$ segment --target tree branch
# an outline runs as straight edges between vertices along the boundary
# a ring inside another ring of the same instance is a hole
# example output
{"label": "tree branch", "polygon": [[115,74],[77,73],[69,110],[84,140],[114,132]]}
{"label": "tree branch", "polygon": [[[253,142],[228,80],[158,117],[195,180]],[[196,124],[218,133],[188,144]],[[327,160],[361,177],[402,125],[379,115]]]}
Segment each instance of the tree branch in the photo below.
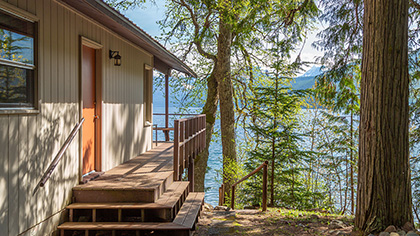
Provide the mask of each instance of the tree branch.
{"label": "tree branch", "polygon": [[173,1],[173,2],[185,8],[189,13],[191,17],[192,22],[194,26],[194,41],[193,41],[196,46],[198,51],[200,54],[208,59],[212,60],[216,63],[217,58],[216,56],[212,54],[205,51],[201,43],[205,33],[205,31],[210,27],[209,18],[211,14],[210,8],[206,18],[206,20],[204,25],[203,30],[200,35],[200,26],[197,20],[197,19],[196,15],[191,7],[183,0],[178,1],[174,0]]}
{"label": "tree branch", "polygon": [[413,0],[410,0],[410,2],[413,6],[414,7],[418,10],[420,10],[420,4]]}
{"label": "tree branch", "polygon": [[300,11],[308,4],[309,0],[305,0],[299,7],[291,10],[290,11],[286,17],[284,23],[285,21],[285,26],[287,26],[291,25],[294,21],[294,17],[296,13],[296,12]]}

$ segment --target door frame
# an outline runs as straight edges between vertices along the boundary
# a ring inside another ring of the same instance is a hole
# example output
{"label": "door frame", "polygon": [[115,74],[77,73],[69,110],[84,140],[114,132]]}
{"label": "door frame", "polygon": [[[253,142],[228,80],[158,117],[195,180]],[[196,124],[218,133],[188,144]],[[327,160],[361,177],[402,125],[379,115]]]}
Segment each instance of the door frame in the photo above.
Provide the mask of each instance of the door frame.
{"label": "door frame", "polygon": [[[83,104],[82,81],[82,66],[83,50],[83,46],[86,46],[95,49],[95,60],[96,58],[95,69],[96,76],[95,81],[96,99],[95,110],[99,117],[95,124],[95,171],[102,171],[102,100],[102,90],[103,92],[102,83],[102,66],[103,50],[103,46],[95,41],[90,39],[83,36],[79,36],[79,89],[79,121],[83,116]],[[79,139],[79,181],[83,181],[83,144],[82,135],[83,129],[80,130]]]}

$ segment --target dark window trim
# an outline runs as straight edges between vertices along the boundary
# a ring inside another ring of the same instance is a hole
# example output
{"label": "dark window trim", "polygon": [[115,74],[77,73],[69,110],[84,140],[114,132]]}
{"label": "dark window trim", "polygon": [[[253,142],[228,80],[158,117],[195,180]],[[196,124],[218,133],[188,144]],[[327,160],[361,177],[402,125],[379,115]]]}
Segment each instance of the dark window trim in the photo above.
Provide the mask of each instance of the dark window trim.
{"label": "dark window trim", "polygon": [[[21,68],[21,69],[36,70],[35,65],[19,62],[6,59],[0,58],[0,64],[3,65],[14,67]],[[34,48],[35,50],[35,47]]]}
{"label": "dark window trim", "polygon": [[[32,14],[14,6],[10,4],[0,1],[0,13],[7,14],[20,20],[26,21],[34,24],[34,32],[33,36],[34,44],[34,64],[29,64],[18,62],[11,61],[6,59],[1,59],[4,65],[14,66],[19,68],[33,70],[33,86],[32,90],[33,96],[33,103],[0,103],[0,115],[19,114],[40,114],[40,101],[39,76],[39,72],[37,68],[38,63],[39,51],[38,53],[39,45],[39,18]],[[16,105],[18,106],[11,106]]]}

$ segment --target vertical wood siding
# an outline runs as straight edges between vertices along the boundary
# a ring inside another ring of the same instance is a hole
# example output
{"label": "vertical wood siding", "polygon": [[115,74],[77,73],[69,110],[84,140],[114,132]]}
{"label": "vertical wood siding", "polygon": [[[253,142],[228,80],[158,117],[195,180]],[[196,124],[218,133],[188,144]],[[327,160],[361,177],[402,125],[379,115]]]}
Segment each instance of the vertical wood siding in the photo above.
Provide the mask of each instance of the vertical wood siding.
{"label": "vertical wood siding", "polygon": [[[89,19],[52,0],[2,0],[39,17],[38,32],[39,37],[37,74],[40,93],[40,113],[28,115],[0,115],[0,235],[16,235],[26,231],[25,235],[42,235],[51,233],[58,225],[61,211],[71,201],[71,188],[79,182],[79,140],[75,139],[65,154],[61,162],[44,188],[39,189],[33,196],[35,186],[50,163],[76,122],[79,120],[79,79],[80,35],[103,45],[102,56],[102,170],[105,171],[134,157],[150,148],[151,138],[150,127],[143,128],[143,90],[144,64],[152,64],[152,56]],[[122,57],[122,64],[119,68],[113,65],[113,61],[108,58],[108,49],[119,50]]]}

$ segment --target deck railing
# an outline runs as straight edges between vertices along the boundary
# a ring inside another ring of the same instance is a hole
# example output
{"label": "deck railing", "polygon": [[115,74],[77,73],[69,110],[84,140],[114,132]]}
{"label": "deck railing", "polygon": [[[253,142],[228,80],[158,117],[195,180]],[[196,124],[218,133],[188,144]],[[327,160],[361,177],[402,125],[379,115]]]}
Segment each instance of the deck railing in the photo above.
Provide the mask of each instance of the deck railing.
{"label": "deck railing", "polygon": [[175,120],[174,123],[174,164],[173,162],[174,170],[174,181],[181,181],[183,173],[185,168],[188,168],[188,179],[190,182],[190,191],[193,192],[194,190],[194,160],[197,155],[205,149],[206,145],[206,115],[198,115],[190,118]]}
{"label": "deck railing", "polygon": [[158,140],[158,133],[156,133],[160,130],[163,131],[164,137],[164,141],[168,142],[169,140],[170,142],[170,135],[169,133],[175,129],[173,127],[169,127],[169,116],[175,117],[173,116],[183,117],[187,116],[188,117],[193,116],[197,116],[201,114],[189,114],[171,113],[168,114],[164,113],[153,113],[153,116],[165,116],[165,125],[160,127],[156,124],[154,124],[154,129],[156,132],[155,137],[155,141],[157,144]]}
{"label": "deck railing", "polygon": [[[243,178],[232,185],[231,202],[231,208],[234,209],[235,203],[235,186],[247,179],[251,176],[255,174],[262,169],[263,169],[263,177],[262,196],[262,211],[266,211],[267,209],[267,171],[268,161],[265,161],[264,163],[260,165],[260,166]],[[218,190],[220,191],[218,192],[223,194],[222,196],[224,197],[224,191]],[[219,203],[222,202],[223,204],[223,200],[221,200],[219,195]],[[223,184],[222,187],[223,189]]]}

